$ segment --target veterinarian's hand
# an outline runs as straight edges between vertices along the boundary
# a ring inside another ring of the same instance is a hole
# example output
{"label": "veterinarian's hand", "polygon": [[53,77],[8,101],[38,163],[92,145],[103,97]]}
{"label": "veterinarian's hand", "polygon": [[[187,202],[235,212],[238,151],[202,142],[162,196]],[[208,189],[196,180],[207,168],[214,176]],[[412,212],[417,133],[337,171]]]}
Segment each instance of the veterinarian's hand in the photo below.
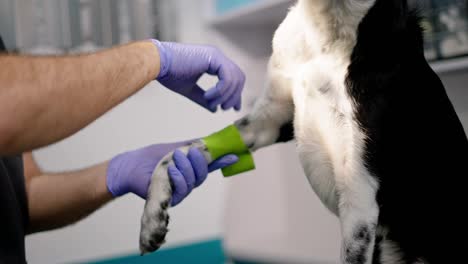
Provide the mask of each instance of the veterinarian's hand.
{"label": "veterinarian's hand", "polygon": [[201,185],[205,180],[209,172],[220,169],[238,162],[238,157],[235,155],[227,155],[209,164],[207,162],[202,153],[197,148],[191,148],[188,153],[187,156],[177,149],[174,153],[173,159],[175,165],[169,165],[168,171],[172,184],[172,201],[171,205],[174,206],[181,202],[193,189]]}
{"label": "veterinarian's hand", "polygon": [[[180,94],[188,98],[209,110],[215,112],[220,104],[223,110],[227,110],[233,107],[236,111],[241,109],[241,95],[245,81],[245,75],[237,65],[229,59],[218,49],[210,46],[196,45],[189,45],[153,40],[159,51],[160,57],[160,72],[157,80],[163,85],[171,90]],[[216,86],[206,91],[197,85],[199,78],[206,73],[217,76],[219,80]]]}
{"label": "veterinarian's hand", "polygon": [[[146,200],[149,185],[154,169],[161,159],[169,153],[187,144],[187,142],[177,142],[179,143],[153,145],[140,149],[123,153],[113,158],[109,163],[107,171],[107,187],[110,193],[115,197],[121,196],[128,193],[133,193]],[[206,178],[209,172],[234,164],[239,159],[234,155],[227,155],[209,164],[207,162],[201,152],[196,149],[191,149],[186,157],[179,151],[175,151],[173,159],[175,166],[170,166],[168,171],[172,184],[173,189],[172,204],[173,206],[179,203],[191,192],[193,188],[201,185]]]}

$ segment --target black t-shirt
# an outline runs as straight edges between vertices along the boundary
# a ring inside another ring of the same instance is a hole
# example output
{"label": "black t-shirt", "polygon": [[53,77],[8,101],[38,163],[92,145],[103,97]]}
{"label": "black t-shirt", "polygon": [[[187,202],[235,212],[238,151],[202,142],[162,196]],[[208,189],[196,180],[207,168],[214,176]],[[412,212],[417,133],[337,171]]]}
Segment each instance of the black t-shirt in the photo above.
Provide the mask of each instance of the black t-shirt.
{"label": "black t-shirt", "polygon": [[[21,156],[9,157],[0,157],[0,264],[7,264],[26,263],[25,256],[25,245],[24,241],[25,233],[25,227],[27,226],[29,217],[28,215],[27,200],[25,188],[25,183],[23,169],[23,164]],[[0,52],[5,52],[5,47],[0,36]]]}

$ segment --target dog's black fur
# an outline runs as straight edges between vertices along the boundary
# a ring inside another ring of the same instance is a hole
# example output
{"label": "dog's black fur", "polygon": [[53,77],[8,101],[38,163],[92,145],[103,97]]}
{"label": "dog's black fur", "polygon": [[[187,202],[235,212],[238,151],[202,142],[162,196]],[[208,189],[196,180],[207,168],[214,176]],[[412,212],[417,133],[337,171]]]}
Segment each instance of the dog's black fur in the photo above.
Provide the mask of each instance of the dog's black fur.
{"label": "dog's black fur", "polygon": [[[466,199],[465,191],[468,187],[468,141],[462,126],[439,78],[430,67],[424,56],[423,33],[420,23],[420,18],[415,9],[408,6],[407,0],[378,0],[359,25],[357,43],[353,51],[347,78],[348,93],[355,100],[357,121],[367,136],[366,147],[366,165],[380,183],[377,199],[380,209],[374,259],[374,263],[381,263],[381,245],[390,239],[397,247],[403,263],[465,263],[468,250],[468,217],[464,211]],[[389,231],[384,237],[382,230]]]}

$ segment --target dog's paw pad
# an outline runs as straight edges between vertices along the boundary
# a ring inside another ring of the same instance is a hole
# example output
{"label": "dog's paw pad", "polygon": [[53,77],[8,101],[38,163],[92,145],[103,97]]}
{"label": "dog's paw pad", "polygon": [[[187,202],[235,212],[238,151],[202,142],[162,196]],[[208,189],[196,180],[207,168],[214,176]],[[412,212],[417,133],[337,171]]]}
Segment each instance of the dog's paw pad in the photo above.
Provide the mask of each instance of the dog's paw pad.
{"label": "dog's paw pad", "polygon": [[165,238],[168,231],[168,229],[166,228],[159,228],[161,229],[154,230],[154,232],[146,239],[141,239],[140,242],[140,249],[141,255],[145,255],[144,254],[153,252],[159,249],[165,242]]}
{"label": "dog's paw pad", "polygon": [[140,236],[140,250],[141,254],[149,253],[158,250],[165,241],[167,232],[168,232],[167,226],[169,223],[169,215],[164,211],[160,211],[156,216],[152,217],[152,223],[147,223],[149,224],[143,226]]}
{"label": "dog's paw pad", "polygon": [[[165,242],[165,238],[168,231],[169,216],[166,210],[159,210],[154,213],[143,218],[144,220],[141,231],[140,236],[140,251],[142,255],[148,253],[153,252],[160,248],[163,243]],[[163,207],[168,207],[169,202],[164,202],[160,205]]]}

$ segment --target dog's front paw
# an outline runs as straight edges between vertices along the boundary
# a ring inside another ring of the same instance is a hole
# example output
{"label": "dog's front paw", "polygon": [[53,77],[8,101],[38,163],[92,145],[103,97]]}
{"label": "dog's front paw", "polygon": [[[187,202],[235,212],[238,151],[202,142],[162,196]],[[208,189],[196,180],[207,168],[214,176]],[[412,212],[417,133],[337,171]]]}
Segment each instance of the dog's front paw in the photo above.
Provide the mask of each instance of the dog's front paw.
{"label": "dog's front paw", "polygon": [[[165,238],[168,231],[169,217],[168,210],[171,203],[172,193],[172,189],[168,171],[169,165],[174,165],[173,156],[174,151],[164,156],[154,170],[150,186],[148,190],[148,194],[143,215],[141,219],[140,242],[140,251],[142,255],[148,253],[155,251],[160,248],[165,241]],[[200,140],[191,143],[179,149],[181,151],[185,154],[187,154],[190,148],[198,148],[203,154],[207,162],[211,162],[211,157],[207,150],[203,142]]]}
{"label": "dog's front paw", "polygon": [[140,251],[142,255],[148,253],[155,251],[160,248],[165,241],[165,238],[168,231],[169,216],[167,212],[171,201],[172,190],[168,173],[168,165],[172,163],[172,159],[173,153],[171,152],[162,159],[153,172],[152,181],[148,191],[148,195],[143,215],[141,219],[140,244]]}
{"label": "dog's front paw", "polygon": [[155,208],[150,208],[146,207],[141,221],[140,244],[140,251],[142,255],[155,251],[160,248],[163,243],[165,242],[165,238],[168,231],[169,216],[167,212],[169,205],[170,201],[166,200]]}

